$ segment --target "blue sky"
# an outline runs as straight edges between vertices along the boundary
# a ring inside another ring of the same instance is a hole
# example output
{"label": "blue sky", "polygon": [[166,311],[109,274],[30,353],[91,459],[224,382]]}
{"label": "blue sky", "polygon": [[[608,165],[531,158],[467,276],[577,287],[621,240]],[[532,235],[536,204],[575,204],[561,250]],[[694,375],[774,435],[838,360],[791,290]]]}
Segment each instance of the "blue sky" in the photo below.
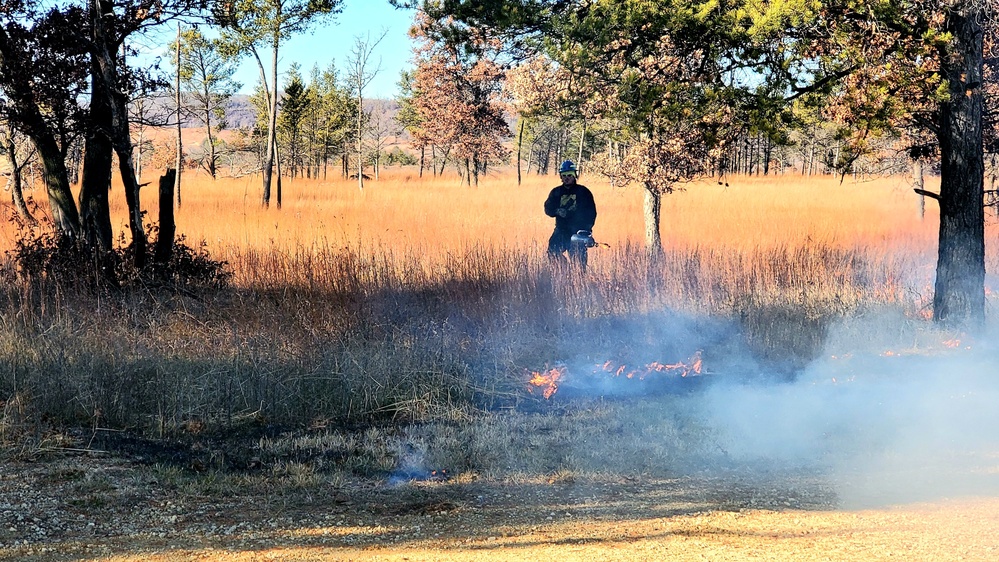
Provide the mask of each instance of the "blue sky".
{"label": "blue sky", "polygon": [[[380,71],[365,90],[365,98],[393,98],[397,95],[400,72],[409,67],[412,56],[412,44],[408,34],[415,12],[411,10],[399,10],[392,7],[387,0],[345,0],[343,11],[332,20],[312,27],[310,31],[292,38],[281,49],[279,56],[279,85],[284,83],[284,74],[292,62],[299,62],[306,80],[315,64],[324,70],[332,60],[342,70],[357,36],[369,35],[374,40],[385,30],[387,34],[372,55],[372,64],[376,65],[380,61]],[[246,58],[234,78],[243,85],[243,92],[250,93],[259,79],[259,70],[253,58]],[[269,68],[269,53],[261,52],[265,66]]]}

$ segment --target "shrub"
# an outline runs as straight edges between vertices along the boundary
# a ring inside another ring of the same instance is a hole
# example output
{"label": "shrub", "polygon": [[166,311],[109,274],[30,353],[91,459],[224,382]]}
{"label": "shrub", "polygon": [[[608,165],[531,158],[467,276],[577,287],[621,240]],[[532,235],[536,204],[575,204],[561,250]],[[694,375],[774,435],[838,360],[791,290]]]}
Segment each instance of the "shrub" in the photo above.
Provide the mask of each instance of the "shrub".
{"label": "shrub", "polygon": [[[90,291],[111,288],[126,288],[133,285],[189,290],[199,288],[224,288],[232,278],[226,262],[213,259],[203,245],[193,249],[182,235],[176,239],[170,260],[165,263],[150,262],[142,271],[134,267],[134,249],[125,243],[124,234],[118,247],[107,253],[88,244],[84,240],[61,233],[48,222],[36,227],[22,226],[13,249],[6,252],[3,274],[9,284],[19,283],[29,287],[42,284],[57,288]],[[153,239],[159,228],[151,224],[147,229],[148,255],[153,255]]]}

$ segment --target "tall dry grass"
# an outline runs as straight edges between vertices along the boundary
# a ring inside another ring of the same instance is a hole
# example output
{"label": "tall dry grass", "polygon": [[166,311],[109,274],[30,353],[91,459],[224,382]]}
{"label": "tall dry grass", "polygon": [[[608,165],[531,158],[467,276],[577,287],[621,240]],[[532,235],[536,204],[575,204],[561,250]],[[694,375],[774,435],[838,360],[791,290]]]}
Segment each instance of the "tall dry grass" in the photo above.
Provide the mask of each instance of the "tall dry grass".
{"label": "tall dry grass", "polygon": [[[902,178],[860,182],[786,176],[777,178],[741,177],[692,185],[664,198],[662,234],[666,249],[665,259],[656,264],[645,264],[641,189],[616,189],[588,177],[599,207],[595,236],[610,247],[594,251],[588,287],[610,300],[624,286],[645,294],[650,267],[656,268],[656,297],[644,296],[646,310],[669,306],[716,312],[730,309],[745,300],[797,304],[825,301],[906,303],[925,312],[933,274],[937,212],[932,201],[921,218],[917,197]],[[532,175],[519,187],[510,174],[487,177],[477,188],[462,187],[455,177],[419,179],[413,170],[388,172],[361,192],[353,181],[285,180],[282,209],[261,207],[259,177],[211,182],[201,175],[185,185],[185,204],[178,213],[179,229],[193,241],[205,241],[213,254],[230,262],[241,287],[334,286],[347,275],[351,282],[369,286],[392,282],[414,286],[435,285],[456,277],[516,277],[524,268],[533,272],[545,267],[544,249],[553,222],[541,212],[541,204],[555,180]]]}
{"label": "tall dry grass", "polygon": [[[260,206],[261,182],[257,176],[213,181],[203,174],[188,174],[182,189],[183,204],[176,212],[179,232],[193,242],[205,242],[212,254],[231,262],[240,285],[253,285],[262,273],[261,257],[293,259],[345,250],[395,262],[401,271],[417,264],[429,271],[467,253],[521,253],[534,258],[541,256],[553,222],[541,212],[541,202],[557,181],[550,177],[528,176],[520,187],[510,174],[488,176],[475,188],[462,187],[454,176],[417,178],[415,170],[384,171],[380,182],[369,181],[365,190],[358,190],[355,182],[338,178],[325,180],[284,179],[283,207],[279,210],[273,197],[269,209]],[[728,263],[725,277],[732,282],[747,275],[761,257],[821,250],[854,252],[873,262],[904,258],[924,261],[935,252],[936,209],[931,201],[924,219],[919,216],[916,197],[903,177],[861,182],[825,177],[728,177],[725,186],[714,182],[696,183],[664,198],[662,234],[667,254],[740,255],[743,266]],[[642,190],[613,188],[594,178],[583,178],[595,193],[600,213],[594,234],[613,250],[594,252],[594,266],[604,269],[621,253],[643,245]],[[111,199],[115,230],[127,233],[122,191],[115,185]],[[157,217],[156,194],[149,186],[142,192],[148,221]],[[6,219],[0,233],[0,245],[11,247],[16,235]],[[309,272],[295,269],[282,273],[293,283],[307,280]],[[2,206],[4,219],[12,215],[11,205]],[[44,193],[40,190],[29,194],[42,201]],[[816,267],[802,262],[798,270]]]}
{"label": "tall dry grass", "polygon": [[[830,323],[856,312],[887,307],[916,320],[927,314],[935,255],[936,209],[931,203],[921,218],[917,199],[903,178],[861,182],[791,176],[775,178],[737,177],[692,185],[663,199],[664,256],[650,259],[643,248],[642,195],[639,189],[617,189],[587,177],[583,180],[595,193],[599,214],[594,234],[606,247],[593,250],[587,275],[551,267],[544,252],[553,221],[542,213],[542,203],[555,180],[530,176],[519,187],[511,173],[487,176],[477,188],[461,187],[455,177],[418,178],[412,170],[392,170],[360,191],[352,180],[284,180],[282,206],[261,207],[259,177],[212,180],[188,173],[177,214],[178,232],[231,265],[233,288],[194,295],[135,291],[115,295],[35,294],[24,287],[7,287],[3,302],[0,400],[48,419],[170,433],[197,419],[230,425],[246,422],[304,423],[324,419],[419,418],[462,415],[479,407],[515,406],[531,399],[523,392],[524,372],[560,361],[673,361],[700,350],[717,371],[735,371],[748,357],[777,369],[793,369],[820,353]],[[116,231],[127,231],[120,185],[111,192]],[[0,231],[0,242],[11,248],[18,233],[8,227]],[[154,193],[144,192],[148,217],[156,217]],[[990,269],[995,267],[995,228],[990,229]]]}

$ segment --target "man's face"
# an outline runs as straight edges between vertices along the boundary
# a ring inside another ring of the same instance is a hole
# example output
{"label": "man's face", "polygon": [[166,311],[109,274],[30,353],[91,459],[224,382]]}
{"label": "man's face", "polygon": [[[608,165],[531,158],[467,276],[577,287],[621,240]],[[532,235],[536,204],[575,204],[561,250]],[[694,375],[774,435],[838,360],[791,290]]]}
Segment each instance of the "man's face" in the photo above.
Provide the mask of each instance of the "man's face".
{"label": "man's face", "polygon": [[575,185],[576,181],[576,174],[562,174],[561,177],[564,186],[570,186]]}

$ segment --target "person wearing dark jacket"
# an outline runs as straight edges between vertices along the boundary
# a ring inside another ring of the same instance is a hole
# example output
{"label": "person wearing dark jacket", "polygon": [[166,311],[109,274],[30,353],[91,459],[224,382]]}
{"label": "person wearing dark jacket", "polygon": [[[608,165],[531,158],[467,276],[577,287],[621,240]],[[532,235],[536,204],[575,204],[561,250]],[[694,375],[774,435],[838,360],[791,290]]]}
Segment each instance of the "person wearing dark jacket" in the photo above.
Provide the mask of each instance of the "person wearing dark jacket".
{"label": "person wearing dark jacket", "polygon": [[585,270],[587,262],[587,244],[583,242],[573,242],[573,235],[585,230],[583,238],[591,240],[590,234],[596,219],[597,213],[593,195],[587,187],[577,183],[578,169],[572,161],[567,160],[560,165],[559,173],[563,184],[551,190],[544,206],[546,215],[555,218],[555,229],[549,241],[548,250],[550,256],[560,261],[564,259],[563,254],[568,253],[570,259],[576,262]]}

